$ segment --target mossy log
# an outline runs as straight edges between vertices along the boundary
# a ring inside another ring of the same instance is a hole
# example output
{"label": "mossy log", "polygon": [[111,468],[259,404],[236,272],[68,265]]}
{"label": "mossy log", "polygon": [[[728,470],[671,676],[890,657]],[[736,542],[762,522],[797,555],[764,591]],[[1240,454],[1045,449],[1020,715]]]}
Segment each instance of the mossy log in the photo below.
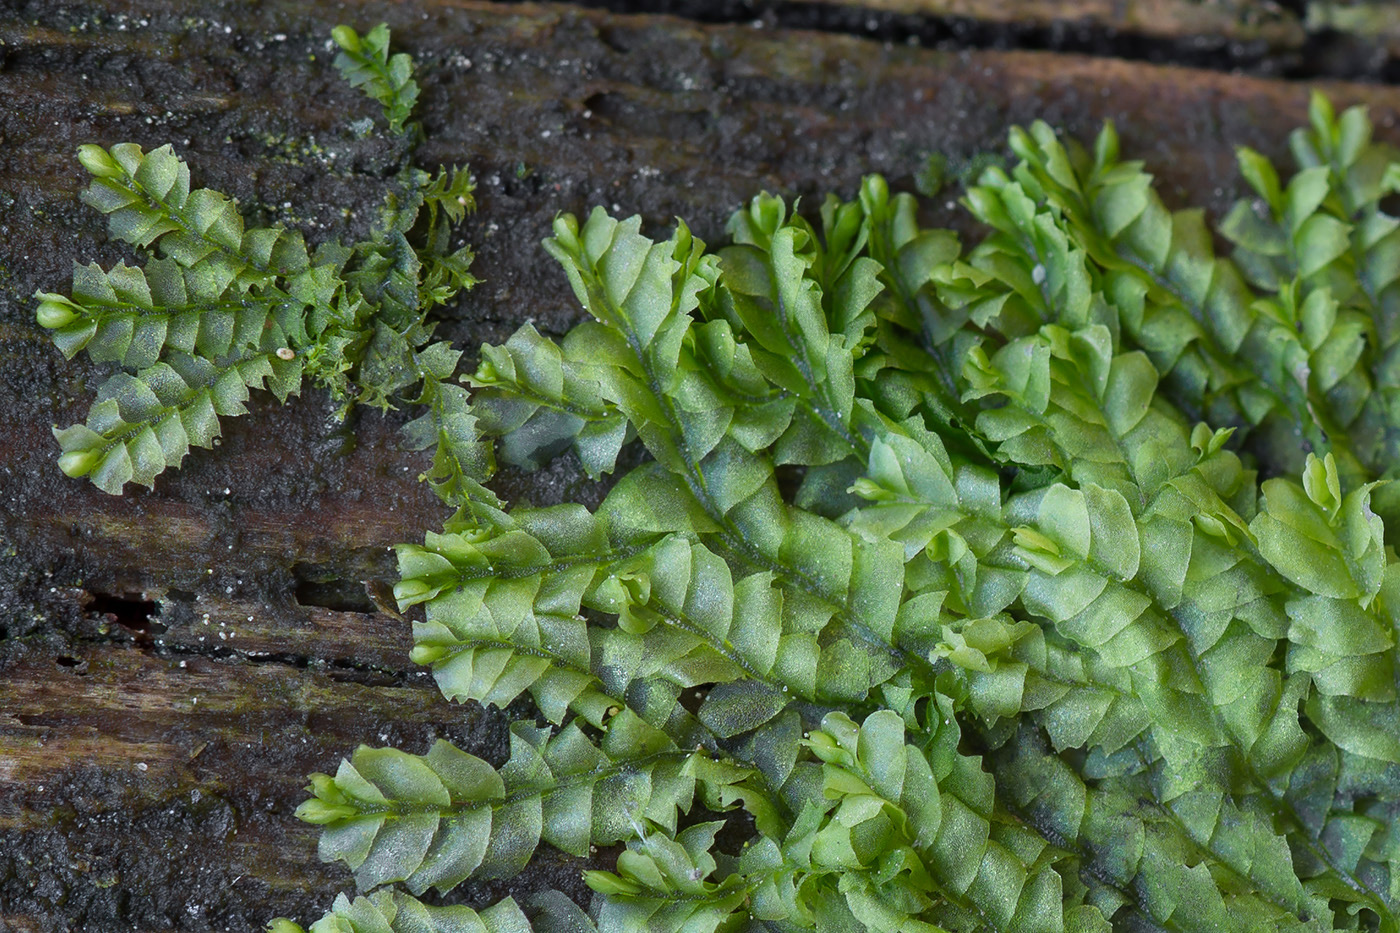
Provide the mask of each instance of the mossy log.
{"label": "mossy log", "polygon": [[[1237,192],[1233,148],[1244,143],[1281,156],[1287,129],[1304,120],[1306,88],[1225,74],[1046,53],[933,51],[829,33],[805,33],[546,5],[444,0],[316,5],[286,0],[191,5],[169,0],[33,0],[0,14],[0,706],[0,930],[254,930],[279,913],[313,920],[351,879],[315,858],[315,833],[291,818],[309,771],[330,770],[361,741],[421,752],[437,736],[499,761],[508,715],[447,704],[408,659],[409,628],[382,596],[394,576],[390,546],[436,526],[444,512],[416,477],[426,464],[396,441],[405,413],[360,413],[342,426],[316,391],[281,407],[261,396],[251,416],[229,422],[218,450],[199,451],[148,489],[113,498],[58,473],[50,427],[82,418],[100,370],[84,360],[64,361],[33,321],[33,292],[66,288],[74,261],[110,264],[130,254],[106,238],[102,217],[77,201],[85,178],[72,153],[79,143],[173,143],[201,184],[230,192],[262,220],[298,225],[312,239],[362,236],[393,165],[393,147],[351,125],[373,111],[330,67],[329,30],[339,19],[364,27],[385,19],[419,63],[424,166],[464,161],[478,174],[480,211],[467,227],[484,283],[445,313],[441,332],[466,348],[503,339],[524,320],[558,333],[579,316],[562,276],[538,246],[556,212],[600,205],[641,215],[657,232],[681,215],[706,239],[720,238],[726,213],[761,188],[810,199],[827,189],[849,193],[872,170],[907,189],[931,151],[957,161],[1002,146],[1007,125],[1040,117],[1083,139],[1112,117],[1131,151],[1156,169],[1168,201],[1220,210]],[[514,502],[597,501],[573,462],[564,459],[537,475],[503,474],[498,489]],[[453,892],[475,903],[547,884],[583,898],[576,860],[545,851],[521,879]],[[1400,90],[1335,84],[1325,88],[1340,105],[1366,101],[1389,137]],[[930,221],[954,219],[953,194],[929,204]]]}

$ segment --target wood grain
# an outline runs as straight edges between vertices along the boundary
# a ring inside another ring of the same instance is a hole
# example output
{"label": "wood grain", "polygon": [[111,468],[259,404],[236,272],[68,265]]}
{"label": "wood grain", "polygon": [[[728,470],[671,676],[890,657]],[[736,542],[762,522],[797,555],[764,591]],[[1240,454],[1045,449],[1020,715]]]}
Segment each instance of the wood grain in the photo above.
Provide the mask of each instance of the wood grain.
{"label": "wood grain", "polygon": [[974,23],[992,23],[1022,29],[1072,28],[1083,27],[1158,39],[1206,37],[1235,42],[1261,42],[1274,52],[1302,47],[1308,36],[1303,21],[1284,6],[1267,0],[1231,0],[1227,2],[1203,2],[1199,0],[867,0],[859,5],[846,0],[817,0],[822,3],[918,17],[955,18]]}

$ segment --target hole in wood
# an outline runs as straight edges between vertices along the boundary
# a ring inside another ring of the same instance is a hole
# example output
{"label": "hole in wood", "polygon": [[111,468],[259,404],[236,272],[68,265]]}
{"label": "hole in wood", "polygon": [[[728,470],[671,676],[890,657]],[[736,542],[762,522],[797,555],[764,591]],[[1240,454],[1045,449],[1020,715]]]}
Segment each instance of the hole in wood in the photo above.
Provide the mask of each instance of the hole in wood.
{"label": "hole in wood", "polygon": [[340,612],[375,613],[377,608],[368,594],[364,583],[342,578],[326,568],[307,564],[295,564],[292,569],[295,580],[294,596],[297,603],[305,607],[318,607]]}
{"label": "hole in wood", "polygon": [[61,656],[56,659],[56,664],[61,667],[68,670],[77,675],[86,675],[88,672],[88,664],[86,660],[82,660],[68,656]]}
{"label": "hole in wood", "polygon": [[156,601],[143,599],[140,594],[126,594],[118,595],[97,592],[88,594],[84,608],[90,612],[105,616],[112,622],[137,635],[147,635],[163,633],[167,627],[158,621],[159,609]]}

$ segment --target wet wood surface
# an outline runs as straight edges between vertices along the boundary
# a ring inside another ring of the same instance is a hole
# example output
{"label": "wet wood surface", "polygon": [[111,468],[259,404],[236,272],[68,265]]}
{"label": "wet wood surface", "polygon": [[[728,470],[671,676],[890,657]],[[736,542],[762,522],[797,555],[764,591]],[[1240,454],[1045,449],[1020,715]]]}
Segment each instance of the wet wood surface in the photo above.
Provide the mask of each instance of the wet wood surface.
{"label": "wet wood surface", "polygon": [[[335,76],[326,40],[335,22],[392,24],[396,45],[418,58],[426,141],[419,164],[469,163],[478,175],[480,211],[467,225],[483,284],[444,314],[440,332],[467,348],[504,338],[525,319],[558,333],[579,316],[562,276],[538,246],[556,212],[601,205],[642,216],[660,233],[675,215],[716,241],[728,212],[762,188],[794,196],[853,191],[863,173],[879,171],[907,190],[930,152],[944,153],[955,166],[980,152],[1001,152],[1007,126],[1040,117],[1083,139],[1112,117],[1128,151],[1156,169],[1170,204],[1204,204],[1216,214],[1238,193],[1232,150],[1242,143],[1281,156],[1287,131],[1305,118],[1306,87],[1212,72],[1048,53],[934,51],[843,36],[613,14],[565,6],[442,0],[316,5],[270,0],[259,4],[37,0],[0,16],[0,701],[0,930],[254,930],[281,913],[312,921],[351,880],[315,858],[315,832],[291,818],[309,771],[330,770],[361,741],[422,752],[438,736],[499,761],[509,716],[446,703],[407,658],[409,624],[381,606],[394,572],[390,547],[437,526],[443,510],[415,478],[426,464],[395,440],[406,413],[363,413],[338,426],[323,395],[312,391],[282,407],[262,396],[249,417],[226,421],[222,445],[118,499],[58,473],[50,426],[81,420],[104,371],[83,359],[65,361],[33,322],[33,291],[67,289],[73,261],[113,263],[131,254],[106,239],[102,218],[76,200],[85,180],[73,154],[78,143],[174,143],[200,184],[228,191],[259,218],[300,226],[311,240],[362,235],[394,161],[393,147],[350,126],[374,111]],[[504,474],[499,487],[512,501],[556,502],[596,496],[569,460],[534,475]],[[518,881],[454,892],[473,904],[548,884],[582,896],[576,861],[545,851]],[[1367,101],[1383,134],[1395,139],[1396,89],[1327,84],[1338,105]],[[928,203],[930,220],[954,220],[953,193]]]}
{"label": "wet wood surface", "polygon": [[[1261,42],[1274,51],[1300,48],[1308,38],[1307,20],[1281,4],[1267,0],[1232,0],[1223,3],[1206,0],[872,0],[858,5],[848,0],[817,0],[822,3],[911,16],[953,18],[971,23],[994,23],[1026,29],[1070,29],[1087,27],[1160,39],[1211,37],[1227,42]],[[1338,18],[1347,23],[1358,19],[1344,12]]]}

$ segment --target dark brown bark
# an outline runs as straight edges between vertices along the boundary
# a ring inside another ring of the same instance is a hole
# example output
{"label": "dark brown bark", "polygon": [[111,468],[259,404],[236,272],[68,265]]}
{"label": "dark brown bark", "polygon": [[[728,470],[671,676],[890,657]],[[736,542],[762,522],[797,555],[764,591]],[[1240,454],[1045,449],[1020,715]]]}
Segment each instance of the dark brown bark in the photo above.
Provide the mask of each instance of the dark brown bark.
{"label": "dark brown bark", "polygon": [[[280,913],[314,920],[350,878],[315,859],[315,833],[291,818],[308,771],[330,770],[361,741],[423,751],[435,736],[499,761],[507,715],[447,704],[407,659],[408,623],[374,606],[394,572],[389,546],[437,526],[443,511],[416,479],[425,462],[395,442],[404,414],[360,414],[338,427],[323,395],[314,391],[284,407],[259,397],[250,417],[228,421],[220,449],[197,452],[150,490],[112,498],[58,473],[50,427],[82,418],[102,371],[83,359],[64,361],[33,321],[33,291],[66,289],[73,260],[111,263],[129,255],[75,197],[85,181],[72,152],[80,142],[174,144],[202,184],[237,194],[247,210],[304,228],[310,239],[361,236],[395,159],[393,146],[348,126],[373,110],[334,75],[325,41],[333,24],[390,21],[397,45],[418,58],[426,142],[419,164],[468,162],[480,177],[480,213],[468,224],[484,283],[446,314],[440,331],[467,348],[502,339],[524,319],[558,333],[578,316],[562,276],[537,246],[555,212],[604,205],[662,227],[679,214],[707,239],[719,239],[727,212],[761,188],[802,196],[852,191],[863,173],[878,171],[907,188],[926,153],[1000,151],[1007,125],[1042,117],[1080,139],[1116,119],[1126,148],[1156,168],[1169,202],[1223,208],[1237,191],[1232,148],[1243,143],[1281,155],[1287,130],[1304,119],[1306,88],[1206,72],[1050,54],[932,52],[829,34],[804,34],[531,4],[501,6],[464,0],[318,5],[272,0],[258,4],[39,0],[0,18],[0,634],[0,930],[253,930]],[[535,476],[503,475],[506,497],[543,503],[595,496],[569,460]],[[547,884],[583,895],[573,861],[547,851],[518,883],[465,888],[461,896],[477,902]],[[1366,100],[1388,136],[1400,93],[1387,87],[1327,86],[1339,105]],[[954,217],[950,194],[929,207],[931,219]]]}
{"label": "dark brown bark", "polygon": [[[1160,39],[1175,39],[1194,36],[1212,37],[1235,42],[1261,42],[1274,51],[1300,48],[1309,34],[1302,19],[1284,6],[1269,0],[1238,0],[1221,4],[1196,0],[989,0],[873,0],[861,6],[872,11],[1000,24],[1022,28],[1069,27],[1097,29]],[[846,0],[817,0],[831,5],[854,6]]]}

